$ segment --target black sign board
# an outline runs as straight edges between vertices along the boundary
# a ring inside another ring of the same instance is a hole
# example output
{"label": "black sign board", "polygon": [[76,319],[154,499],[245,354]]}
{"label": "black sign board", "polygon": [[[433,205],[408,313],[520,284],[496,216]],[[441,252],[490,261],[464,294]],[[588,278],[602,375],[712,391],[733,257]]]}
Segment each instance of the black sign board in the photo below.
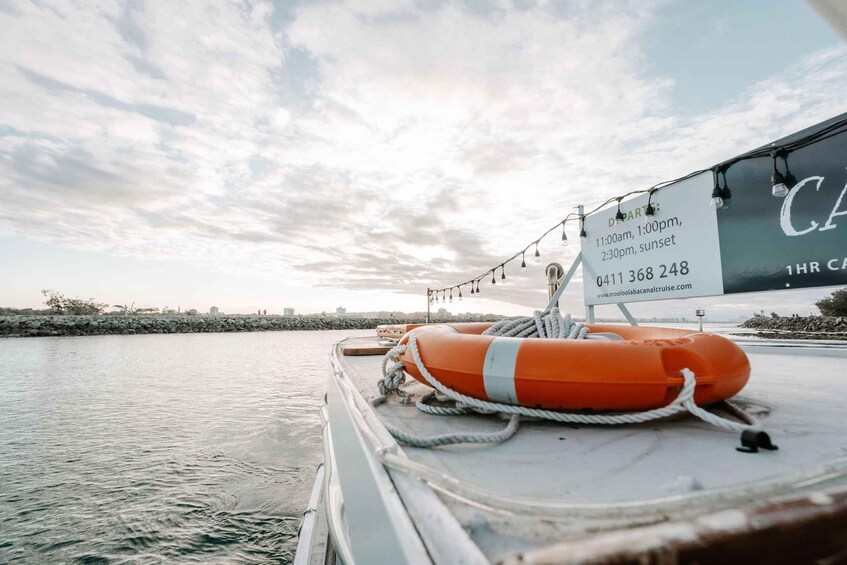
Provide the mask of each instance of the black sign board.
{"label": "black sign board", "polygon": [[[777,158],[777,166],[784,176],[790,171],[796,182],[785,198],[775,198],[771,193],[772,158],[762,157],[733,163],[726,171],[726,179],[732,193],[731,208],[717,210],[718,226],[724,293],[733,293],[826,286],[847,284],[847,139],[847,127],[831,136],[791,152],[787,156],[788,172],[783,159]],[[797,138],[818,131],[847,116],[838,117],[771,144],[775,150]]]}

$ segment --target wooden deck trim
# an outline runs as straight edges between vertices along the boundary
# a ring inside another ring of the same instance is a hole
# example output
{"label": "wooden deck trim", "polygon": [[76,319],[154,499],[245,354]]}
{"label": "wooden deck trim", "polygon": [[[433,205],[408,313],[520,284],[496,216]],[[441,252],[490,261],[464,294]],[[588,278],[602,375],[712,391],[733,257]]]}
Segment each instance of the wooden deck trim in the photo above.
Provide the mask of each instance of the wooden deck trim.
{"label": "wooden deck trim", "polygon": [[556,563],[579,563],[583,565],[635,564],[644,565],[675,563],[722,564],[730,562],[747,563],[847,563],[847,488],[828,492],[821,491],[744,510],[726,510],[688,521],[672,522],[602,534],[577,541],[561,543],[514,555],[503,561],[504,565],[536,565]]}

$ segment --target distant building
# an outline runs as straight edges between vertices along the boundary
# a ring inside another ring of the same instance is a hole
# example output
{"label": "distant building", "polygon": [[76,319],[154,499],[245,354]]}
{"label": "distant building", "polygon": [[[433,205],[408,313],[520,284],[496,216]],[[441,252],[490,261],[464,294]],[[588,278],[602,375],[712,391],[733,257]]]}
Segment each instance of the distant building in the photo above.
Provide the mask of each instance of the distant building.
{"label": "distant building", "polygon": [[215,306],[211,306],[213,307],[210,307],[209,314],[214,316],[219,315],[219,308]]}
{"label": "distant building", "polygon": [[294,308],[286,307],[285,307],[283,311],[283,315],[289,317],[294,316],[295,310],[294,312]]}
{"label": "distant building", "polygon": [[336,317],[345,317],[346,315],[346,308],[342,307],[337,307],[336,312]]}

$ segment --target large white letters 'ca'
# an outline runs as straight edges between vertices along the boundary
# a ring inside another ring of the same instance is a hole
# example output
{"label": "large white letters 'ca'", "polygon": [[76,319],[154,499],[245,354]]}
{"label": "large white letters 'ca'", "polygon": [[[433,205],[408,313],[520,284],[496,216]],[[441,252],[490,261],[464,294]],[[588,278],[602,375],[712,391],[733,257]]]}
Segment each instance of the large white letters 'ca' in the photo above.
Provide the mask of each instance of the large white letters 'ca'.
{"label": "large white letters 'ca'", "polygon": [[[808,228],[799,231],[794,228],[791,222],[791,208],[795,197],[801,188],[806,184],[813,181],[817,181],[815,190],[818,191],[825,177],[818,176],[810,176],[797,183],[790,191],[783,203],[780,214],[780,224],[783,231],[789,237],[801,236],[818,228],[819,222],[812,220]],[[825,224],[817,231],[825,231],[837,228],[837,224],[833,224],[834,217],[847,215],[847,210],[841,211],[838,210],[847,191],[847,185],[845,185],[838,198]]]}

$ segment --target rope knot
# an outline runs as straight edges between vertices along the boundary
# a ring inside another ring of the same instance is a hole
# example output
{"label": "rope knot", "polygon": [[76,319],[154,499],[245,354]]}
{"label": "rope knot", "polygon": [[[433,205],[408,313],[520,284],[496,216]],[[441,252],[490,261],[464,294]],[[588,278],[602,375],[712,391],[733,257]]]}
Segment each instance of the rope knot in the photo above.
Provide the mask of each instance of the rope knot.
{"label": "rope knot", "polygon": [[[405,380],[406,376],[404,371],[405,363],[400,358],[406,351],[407,345],[398,345],[388,351],[383,358],[382,367],[383,378],[378,380],[377,384],[380,393],[383,397],[393,391],[398,390]],[[389,367],[388,365],[389,361],[394,363]]]}

